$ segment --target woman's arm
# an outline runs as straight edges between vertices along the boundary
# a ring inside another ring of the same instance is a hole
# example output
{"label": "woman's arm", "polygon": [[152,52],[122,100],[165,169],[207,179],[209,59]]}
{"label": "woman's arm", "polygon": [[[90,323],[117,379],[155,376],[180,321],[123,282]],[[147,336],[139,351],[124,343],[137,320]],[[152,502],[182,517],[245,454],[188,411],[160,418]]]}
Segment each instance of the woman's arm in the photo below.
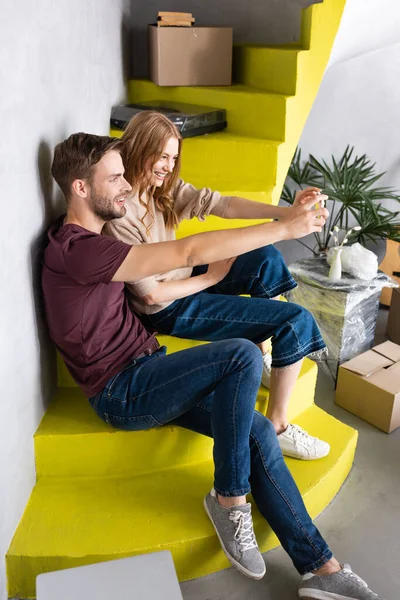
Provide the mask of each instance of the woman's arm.
{"label": "woman's arm", "polygon": [[163,273],[177,268],[208,264],[243,254],[260,247],[283,240],[300,238],[311,233],[321,231],[329,214],[327,210],[323,208],[312,210],[316,202],[315,196],[310,194],[308,198],[301,204],[286,212],[285,217],[277,221],[236,229],[201,233],[175,241],[146,244],[138,246],[132,246],[125,259],[113,277],[112,281],[128,282],[137,281],[153,274]]}
{"label": "woman's arm", "polygon": [[[240,197],[232,196],[224,213],[224,218],[233,219],[279,219],[284,217],[292,208],[291,206],[286,207],[282,206],[275,206],[261,202],[248,200]],[[297,193],[293,206],[300,205],[309,194],[314,194],[316,197],[316,202],[320,200],[327,199],[327,196],[321,196],[319,188],[308,188]]]}
{"label": "woman's arm", "polygon": [[213,263],[208,267],[208,271],[204,274],[188,278],[184,280],[159,282],[156,287],[142,298],[147,305],[152,305],[184,298],[204,290],[211,286],[216,284],[226,276],[235,258],[231,258]]}
{"label": "woman's arm", "polygon": [[231,198],[228,196],[222,196],[218,191],[213,191],[209,188],[202,188],[198,189],[192,185],[181,180],[179,180],[173,191],[174,204],[174,208],[179,220],[196,218],[200,221],[204,221],[207,216],[211,214],[222,217]]}

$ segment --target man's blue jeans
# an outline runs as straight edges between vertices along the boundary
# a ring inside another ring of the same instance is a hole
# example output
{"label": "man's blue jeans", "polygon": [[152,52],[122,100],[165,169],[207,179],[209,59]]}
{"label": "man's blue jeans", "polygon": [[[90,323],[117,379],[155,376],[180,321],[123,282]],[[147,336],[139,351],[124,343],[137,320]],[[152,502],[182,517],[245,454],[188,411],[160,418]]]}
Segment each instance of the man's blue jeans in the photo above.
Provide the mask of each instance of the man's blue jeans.
{"label": "man's blue jeans", "polygon": [[[238,257],[226,277],[219,283],[202,292],[175,301],[169,306],[156,314],[141,316],[143,323],[161,333],[183,338],[206,341],[215,341],[234,338],[243,338],[259,343],[272,337],[272,366],[278,368],[290,365],[309,355],[320,352],[325,345],[313,316],[304,308],[291,302],[279,302],[272,299],[294,288],[297,284],[290,274],[279,251],[270,245]],[[194,268],[193,276],[206,272],[207,266]],[[249,294],[250,298],[238,294]]]}
{"label": "man's blue jeans", "polygon": [[214,487],[222,496],[240,496],[251,492],[260,511],[275,532],[300,574],[311,572],[321,566],[333,556],[326,543],[310,519],[296,485],[284,462],[273,425],[267,418],[254,409],[261,378],[262,358],[260,351],[252,342],[242,339],[232,339],[204,345],[165,356],[166,349],[162,348],[153,355],[132,361],[118,374],[109,380],[103,391],[89,400],[96,413],[105,421],[116,428],[133,431],[149,429],[167,424],[174,424],[214,438],[213,452],[215,468]]}

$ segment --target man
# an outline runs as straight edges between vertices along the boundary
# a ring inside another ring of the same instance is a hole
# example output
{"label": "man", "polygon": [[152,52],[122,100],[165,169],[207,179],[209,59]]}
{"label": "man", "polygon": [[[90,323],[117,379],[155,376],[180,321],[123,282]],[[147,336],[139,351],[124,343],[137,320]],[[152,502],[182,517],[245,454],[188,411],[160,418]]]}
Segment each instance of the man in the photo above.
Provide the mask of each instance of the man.
{"label": "man", "polygon": [[[227,558],[241,572],[255,580],[264,577],[265,566],[253,532],[250,504],[245,500],[251,489],[254,500],[303,577],[299,590],[300,598],[370,600],[378,598],[349,567],[340,565],[309,517],[296,486],[284,462],[273,424],[254,409],[261,378],[262,360],[260,351],[252,342],[242,339],[221,341],[165,356],[165,351],[129,309],[123,283],[172,269],[224,260],[280,240],[303,236],[321,229],[328,215],[326,209],[310,210],[316,202],[314,193],[306,194],[303,203],[293,208],[279,221],[231,231],[209,232],[171,242],[132,246],[100,234],[105,221],[123,216],[125,199],[131,188],[124,178],[124,170],[120,154],[121,142],[111,138],[80,133],[72,135],[55,148],[52,173],[67,199],[67,214],[49,229],[49,243],[45,253],[42,281],[50,334],[76,382],[83,389],[96,413],[112,426],[133,431],[166,424],[175,424],[214,438],[215,485],[204,501],[205,509],[215,529]],[[311,322],[312,316],[299,306],[304,320]]]}

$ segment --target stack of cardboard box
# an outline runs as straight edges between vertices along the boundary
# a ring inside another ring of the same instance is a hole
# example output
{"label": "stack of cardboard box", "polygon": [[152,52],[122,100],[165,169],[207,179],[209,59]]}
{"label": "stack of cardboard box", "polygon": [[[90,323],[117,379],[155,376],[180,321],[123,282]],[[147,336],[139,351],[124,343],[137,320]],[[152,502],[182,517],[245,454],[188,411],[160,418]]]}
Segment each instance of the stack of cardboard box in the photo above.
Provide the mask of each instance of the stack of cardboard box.
{"label": "stack of cardboard box", "polygon": [[148,34],[150,78],[154,83],[160,86],[200,86],[231,85],[232,79],[232,62],[233,30],[229,27],[194,27],[195,20],[191,13],[176,13],[163,11],[158,13],[156,24],[150,25]]}

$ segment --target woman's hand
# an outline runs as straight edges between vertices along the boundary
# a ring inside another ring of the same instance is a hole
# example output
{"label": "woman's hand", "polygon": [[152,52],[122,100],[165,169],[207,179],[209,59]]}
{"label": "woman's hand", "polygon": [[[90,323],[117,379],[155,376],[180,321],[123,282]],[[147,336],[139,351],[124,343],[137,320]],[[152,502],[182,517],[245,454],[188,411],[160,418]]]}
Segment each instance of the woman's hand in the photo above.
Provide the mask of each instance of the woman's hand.
{"label": "woman's hand", "polygon": [[305,236],[311,233],[321,232],[329,215],[328,211],[324,208],[314,209],[315,204],[318,197],[312,194],[308,194],[306,198],[303,198],[302,202],[290,208],[280,222],[286,229],[283,239],[297,239]]}
{"label": "woman's hand", "polygon": [[[321,190],[316,187],[310,187],[303,190],[301,190],[296,193],[294,202],[292,206],[295,207],[303,204],[313,197],[315,198],[315,204],[319,203],[328,199],[328,196],[324,194],[321,194]],[[324,205],[319,204],[319,209]]]}
{"label": "woman's hand", "polygon": [[232,265],[237,257],[226,259],[209,264],[207,274],[211,279],[212,284],[216,284],[223,280],[230,270]]}

